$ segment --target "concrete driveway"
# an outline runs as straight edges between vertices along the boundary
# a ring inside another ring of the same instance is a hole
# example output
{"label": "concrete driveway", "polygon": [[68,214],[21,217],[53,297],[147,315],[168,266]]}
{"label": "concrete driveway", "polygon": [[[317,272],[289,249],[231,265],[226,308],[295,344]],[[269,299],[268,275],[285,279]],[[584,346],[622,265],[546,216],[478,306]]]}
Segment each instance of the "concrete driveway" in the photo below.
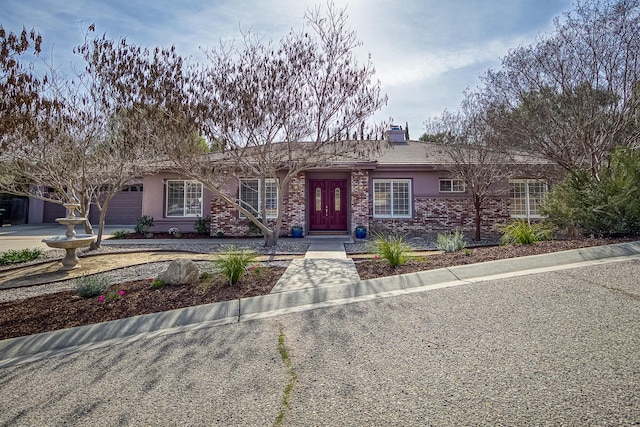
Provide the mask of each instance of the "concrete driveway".
{"label": "concrete driveway", "polygon": [[0,425],[182,425],[273,426],[280,415],[284,425],[631,425],[640,421],[640,327],[640,261],[636,259],[606,264],[502,279],[367,301],[168,335],[160,333],[150,338],[56,356],[0,369]]}
{"label": "concrete driveway", "polygon": [[[53,236],[62,235],[66,232],[66,227],[56,224],[29,224],[27,225],[7,225],[0,227],[0,252],[5,252],[12,249],[17,250],[32,248],[50,249],[46,244],[42,243],[42,239]],[[105,226],[104,231],[104,238],[108,238],[114,231],[121,230],[126,230],[133,231],[133,225],[117,225],[113,226]],[[76,232],[83,233],[82,227],[76,226]],[[93,232],[97,233],[97,226]]]}

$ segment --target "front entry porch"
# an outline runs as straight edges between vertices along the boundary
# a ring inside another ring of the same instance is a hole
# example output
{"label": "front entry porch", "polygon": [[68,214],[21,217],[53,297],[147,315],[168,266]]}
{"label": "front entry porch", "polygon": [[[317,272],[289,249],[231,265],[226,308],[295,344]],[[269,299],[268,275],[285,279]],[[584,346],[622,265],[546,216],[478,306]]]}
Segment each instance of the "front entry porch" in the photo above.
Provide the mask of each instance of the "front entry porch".
{"label": "front entry porch", "polygon": [[344,233],[348,233],[348,213],[349,207],[347,203],[347,191],[348,179],[309,179],[308,201],[309,211],[309,234]]}

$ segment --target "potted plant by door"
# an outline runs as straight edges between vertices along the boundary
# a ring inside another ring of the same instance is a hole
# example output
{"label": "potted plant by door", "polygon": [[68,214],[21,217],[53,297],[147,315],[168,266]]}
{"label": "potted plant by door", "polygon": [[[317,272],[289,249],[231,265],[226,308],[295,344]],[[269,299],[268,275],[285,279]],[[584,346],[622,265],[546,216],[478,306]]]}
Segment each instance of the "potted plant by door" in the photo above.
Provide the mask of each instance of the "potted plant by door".
{"label": "potted plant by door", "polygon": [[293,226],[291,230],[291,236],[294,238],[302,238],[303,236],[303,229],[301,226],[295,225],[297,226]]}
{"label": "potted plant by door", "polygon": [[367,230],[366,232],[366,227],[363,225],[357,225],[355,229],[355,237],[361,239],[362,239],[366,238]]}

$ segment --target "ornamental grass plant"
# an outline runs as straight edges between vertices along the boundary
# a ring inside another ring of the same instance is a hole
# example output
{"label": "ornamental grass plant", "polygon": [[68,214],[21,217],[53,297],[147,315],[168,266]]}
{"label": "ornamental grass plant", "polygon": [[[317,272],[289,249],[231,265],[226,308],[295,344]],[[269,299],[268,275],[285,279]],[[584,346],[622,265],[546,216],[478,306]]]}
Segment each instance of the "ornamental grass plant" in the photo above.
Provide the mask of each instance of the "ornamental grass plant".
{"label": "ornamental grass plant", "polygon": [[228,279],[231,286],[235,285],[245,273],[247,271],[248,267],[256,261],[257,255],[255,252],[244,249],[238,249],[234,247],[229,247],[225,254],[221,255],[213,261],[214,267],[216,271],[224,275]]}
{"label": "ornamental grass plant", "polygon": [[531,224],[523,219],[519,219],[510,223],[505,228],[501,241],[501,245],[512,244],[520,245],[525,244],[531,244],[535,242],[550,240],[553,233],[553,230],[541,223],[535,223]]}
{"label": "ornamental grass plant", "polygon": [[376,253],[382,258],[388,261],[390,266],[394,267],[405,264],[409,258],[408,252],[412,249],[410,245],[404,241],[402,236],[385,236],[376,232],[375,239],[372,244],[375,253]]}

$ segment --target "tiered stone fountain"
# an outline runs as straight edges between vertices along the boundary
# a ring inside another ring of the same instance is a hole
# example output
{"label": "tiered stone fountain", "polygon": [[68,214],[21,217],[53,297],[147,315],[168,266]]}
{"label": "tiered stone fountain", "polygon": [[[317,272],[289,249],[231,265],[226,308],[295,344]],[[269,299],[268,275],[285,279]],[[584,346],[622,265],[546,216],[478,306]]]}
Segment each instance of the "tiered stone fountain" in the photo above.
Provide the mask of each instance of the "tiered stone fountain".
{"label": "tiered stone fountain", "polygon": [[66,250],[66,255],[62,261],[62,268],[59,270],[70,270],[80,268],[79,261],[76,252],[77,248],[88,246],[96,239],[96,236],[91,234],[76,234],[75,229],[76,225],[84,222],[86,218],[80,217],[76,217],[75,212],[80,205],[76,203],[68,203],[63,205],[67,210],[67,216],[64,218],[57,218],[56,222],[66,226],[67,230],[64,236],[57,236],[41,240],[51,248],[60,248]]}

